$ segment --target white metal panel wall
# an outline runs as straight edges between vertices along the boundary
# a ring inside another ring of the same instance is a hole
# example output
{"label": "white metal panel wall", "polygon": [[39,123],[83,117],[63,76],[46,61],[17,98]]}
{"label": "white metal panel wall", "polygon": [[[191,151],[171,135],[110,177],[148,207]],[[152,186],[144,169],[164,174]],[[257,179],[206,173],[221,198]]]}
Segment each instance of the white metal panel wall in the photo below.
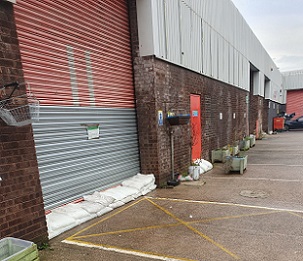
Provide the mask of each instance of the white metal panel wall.
{"label": "white metal panel wall", "polygon": [[290,90],[303,89],[303,70],[294,70],[296,71],[284,72],[283,75],[283,81],[284,89],[286,90]]}
{"label": "white metal panel wall", "polygon": [[[180,24],[174,24],[174,21],[177,21],[176,17],[179,17],[179,2],[177,1],[174,2],[168,6],[166,1],[164,1],[165,7],[165,27],[166,41],[166,45],[167,59],[169,60],[176,59],[177,63],[181,61],[181,56],[180,52],[175,51],[180,49],[181,47],[180,36],[182,29],[180,31]],[[169,46],[175,46],[175,48],[169,48]]]}
{"label": "white metal panel wall", "polygon": [[[156,1],[158,5],[153,5],[156,9],[145,9],[139,8],[140,12],[152,12],[155,20],[163,11],[160,9],[165,8],[165,13],[170,12],[170,19],[166,19],[166,23],[162,24],[166,28],[153,28],[153,37],[156,44],[159,37],[161,45],[163,38],[160,30],[165,30],[167,36],[173,35],[174,43],[172,43],[170,39],[166,39],[165,49],[160,47],[154,49],[154,53],[157,57],[166,59],[171,62],[214,78],[237,86],[249,91],[249,71],[250,63],[254,65],[259,71],[269,79],[276,90],[281,89],[282,77],[275,64],[234,5],[230,0],[138,0],[136,5],[141,6],[143,2]],[[143,46],[151,39],[147,38],[140,38],[140,45]],[[144,21],[139,19],[138,24],[139,28],[144,25]],[[281,101],[280,97],[272,95],[273,100]],[[265,95],[259,87],[259,95]],[[141,13],[139,17],[144,17]],[[167,51],[170,55],[166,56]],[[178,44],[181,40],[181,46]],[[182,58],[180,62],[180,54]],[[198,22],[201,21],[200,26]]]}

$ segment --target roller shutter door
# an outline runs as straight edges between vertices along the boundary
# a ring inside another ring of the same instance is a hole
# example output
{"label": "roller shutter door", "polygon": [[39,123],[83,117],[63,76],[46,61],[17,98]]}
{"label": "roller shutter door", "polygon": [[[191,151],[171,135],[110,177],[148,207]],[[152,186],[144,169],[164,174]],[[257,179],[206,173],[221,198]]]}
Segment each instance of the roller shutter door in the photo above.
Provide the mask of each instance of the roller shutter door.
{"label": "roller shutter door", "polygon": [[[127,5],[127,0],[94,1],[90,0],[41,1],[33,0],[18,0],[15,6],[15,13],[17,29],[25,80],[30,84],[30,89],[41,102],[40,119],[38,123],[33,124],[34,135],[41,182],[46,210],[76,199],[85,194],[117,184],[122,180],[136,174],[139,170],[139,160],[136,118]],[[95,136],[91,140],[93,131]]]}
{"label": "roller shutter door", "polygon": [[303,90],[290,90],[292,91],[287,91],[287,97],[286,110],[288,114],[290,114],[294,112],[296,113],[296,115],[294,119],[298,117],[303,115]]}

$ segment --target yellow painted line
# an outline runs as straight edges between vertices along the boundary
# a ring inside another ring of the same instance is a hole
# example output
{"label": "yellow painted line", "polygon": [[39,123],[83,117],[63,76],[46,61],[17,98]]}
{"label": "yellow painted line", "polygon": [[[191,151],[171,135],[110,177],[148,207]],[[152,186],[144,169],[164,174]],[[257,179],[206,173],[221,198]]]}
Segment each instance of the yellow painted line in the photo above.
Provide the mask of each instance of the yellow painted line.
{"label": "yellow painted line", "polygon": [[[171,259],[176,257],[162,256],[154,253],[148,252],[144,252],[136,250],[120,248],[108,245],[96,244],[88,242],[77,240],[78,239],[83,239],[93,237],[116,234],[124,233],[128,233],[137,231],[153,229],[183,225],[192,231],[213,244],[219,248],[223,251],[231,256],[235,259],[239,259],[239,257],[206,235],[196,229],[189,224],[204,222],[209,222],[219,220],[240,218],[244,217],[264,215],[271,214],[279,212],[287,212],[293,215],[303,218],[303,216],[290,211],[291,210],[284,210],[272,208],[244,205],[229,203],[199,201],[178,199],[150,197],[145,196],[145,197],[116,212],[89,226],[80,231],[63,241],[63,242],[91,247],[99,248],[104,250],[113,251],[124,253],[132,254],[136,253],[136,255],[144,256],[160,260],[172,260],[195,261],[190,259],[181,258]],[[99,224],[117,215],[139,203],[143,201],[144,200],[149,202],[158,208],[178,222],[178,223],[167,224],[154,226],[149,226],[145,227],[128,229],[116,231],[112,231],[98,234],[94,234],[79,236],[78,235]],[[182,220],[175,216],[163,207],[160,206],[151,200],[163,200],[179,202],[184,202],[206,204],[224,205],[245,207],[258,209],[262,209],[273,210],[270,212],[256,213],[222,217],[218,217],[187,222]]]}
{"label": "yellow painted line", "polygon": [[113,251],[118,253],[135,255],[136,256],[150,258],[159,260],[170,261],[199,261],[197,260],[176,257],[165,255],[165,256],[150,252],[134,250],[132,249],[122,248],[118,248],[114,246],[99,244],[98,244],[87,242],[76,240],[67,240],[61,241],[68,244],[70,244],[92,248],[96,248],[107,251]]}
{"label": "yellow painted line", "polygon": [[256,213],[248,214],[238,215],[230,216],[216,217],[212,218],[197,220],[186,222],[190,224],[197,223],[202,223],[209,222],[213,221],[222,220],[236,219],[246,217],[251,217],[256,216],[267,215],[279,213],[283,213],[283,211],[273,211],[269,212]]}
{"label": "yellow painted line", "polygon": [[193,227],[191,226],[186,222],[180,219],[174,215],[164,208],[160,206],[151,200],[152,199],[147,198],[147,200],[160,209],[168,215],[170,216],[182,224],[195,233],[199,235],[203,238],[210,242],[214,245],[216,246],[226,253],[231,256],[235,259],[239,260],[240,258],[235,254],[230,251],[223,246],[212,239],[206,235],[202,233]]}
{"label": "yellow painted line", "polygon": [[[179,226],[183,224],[179,223],[171,223],[173,224],[168,224],[152,226],[148,226],[144,227],[127,229],[122,230],[112,231],[102,233],[85,235],[81,236],[73,236],[73,239],[82,239],[86,238],[102,236],[120,234],[125,233],[129,233],[139,231],[154,229],[162,228]],[[256,216],[273,214],[276,213],[281,213],[276,211],[272,211],[270,212],[256,213],[239,215],[218,217],[205,219],[197,220],[186,222],[189,224],[202,223],[220,220],[236,219],[239,218]]]}
{"label": "yellow painted line", "polygon": [[122,208],[121,210],[117,211],[114,213],[106,217],[91,225],[79,231],[73,235],[68,238],[69,239],[71,239],[76,236],[80,234],[97,225],[98,224],[99,224],[115,216],[139,203],[144,200],[147,200],[144,198],[142,198],[126,207]]}
{"label": "yellow painted line", "polygon": [[[233,177],[233,179],[238,180],[243,180],[262,181],[279,182],[293,182],[297,183],[299,182],[303,182],[303,180],[297,179],[282,179],[264,178],[259,178],[239,177]],[[227,180],[231,178],[229,177],[204,177],[204,179],[217,180]]]}
{"label": "yellow painted line", "polygon": [[290,214],[298,217],[303,218],[303,216],[295,213],[293,212],[287,212]]}
{"label": "yellow painted line", "polygon": [[145,198],[153,200],[164,200],[178,202],[196,203],[200,204],[217,205],[232,206],[257,209],[262,209],[285,212],[292,212],[303,213],[303,210],[284,209],[279,208],[267,207],[258,206],[241,204],[233,203],[221,202],[207,201],[189,200],[183,199],[165,198],[155,197],[145,196]]}
{"label": "yellow painted line", "polygon": [[73,239],[78,239],[85,238],[102,236],[118,234],[134,232],[139,231],[154,229],[170,227],[180,226],[182,224],[178,223],[172,223],[174,224],[169,224],[153,226],[149,226],[137,228],[133,228],[129,229],[121,230],[107,232],[96,234],[92,234],[81,236],[73,236]]}

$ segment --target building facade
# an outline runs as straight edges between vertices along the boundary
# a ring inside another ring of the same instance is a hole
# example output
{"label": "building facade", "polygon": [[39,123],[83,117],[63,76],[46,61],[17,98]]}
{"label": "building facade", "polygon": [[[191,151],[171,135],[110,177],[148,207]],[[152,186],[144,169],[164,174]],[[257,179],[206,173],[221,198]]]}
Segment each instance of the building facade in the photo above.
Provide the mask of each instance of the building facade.
{"label": "building facade", "polygon": [[[272,119],[285,103],[281,73],[230,0],[155,0],[73,1],[38,1],[18,0],[1,3],[1,16],[3,56],[1,58],[2,84],[13,81],[27,82],[28,89],[40,100],[40,121],[24,127],[10,127],[1,121],[1,165],[2,171],[0,185],[3,206],[0,218],[1,224],[1,237],[14,236],[31,240],[40,241],[47,236],[44,213],[60,205],[81,199],[83,195],[110,187],[139,172],[146,174],[153,173],[159,187],[163,186],[176,174],[185,172],[193,159],[199,158],[210,159],[211,150],[233,143],[252,133],[257,135],[264,131],[271,131]],[[190,115],[189,124],[171,126],[167,119],[169,115]],[[25,215],[27,219],[23,222],[20,217]]]}
{"label": "building facade", "polygon": [[303,115],[303,70],[297,70],[295,71],[283,72],[283,85],[285,86],[286,96],[286,113],[289,114],[295,113],[296,114],[294,118],[294,119]]}
{"label": "building facade", "polygon": [[[272,105],[278,110],[285,102],[283,95],[282,76],[276,66],[232,2],[228,0],[220,1],[202,1],[190,0],[184,1],[144,0],[130,1],[132,5],[130,9],[135,13],[131,15],[134,63],[135,85],[137,105],[140,146],[141,157],[143,171],[156,173],[159,184],[163,184],[168,178],[172,169],[179,173],[186,171],[189,163],[193,158],[193,146],[194,126],[183,126],[173,127],[168,124],[159,125],[157,117],[160,110],[165,116],[173,112],[180,113],[184,112],[191,114],[191,123],[198,116],[201,120],[200,156],[205,159],[210,159],[211,150],[230,144],[250,134],[258,135],[263,131],[270,131],[272,119],[276,114],[272,113]],[[197,96],[201,104],[198,114],[192,110],[191,97]],[[173,156],[170,148],[171,132],[174,132],[175,146]],[[172,166],[170,162],[174,162],[176,166]]]}

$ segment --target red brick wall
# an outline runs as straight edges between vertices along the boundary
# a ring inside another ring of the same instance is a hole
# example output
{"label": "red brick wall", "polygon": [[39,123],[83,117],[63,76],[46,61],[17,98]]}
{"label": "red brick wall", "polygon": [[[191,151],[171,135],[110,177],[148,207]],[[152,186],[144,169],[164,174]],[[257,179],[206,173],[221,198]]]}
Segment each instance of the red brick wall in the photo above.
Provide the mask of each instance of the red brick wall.
{"label": "red brick wall", "polygon": [[[202,153],[204,159],[210,159],[211,150],[230,144],[248,134],[246,120],[244,114],[248,115],[246,100],[247,92],[238,88],[215,80],[183,68],[158,59],[152,56],[148,57],[140,57],[139,53],[136,14],[136,0],[129,1],[130,7],[130,19],[132,39],[133,53],[135,87],[138,121],[138,126],[141,162],[141,169],[143,173],[154,173],[156,177],[158,185],[164,184],[171,176],[171,159],[170,136],[171,127],[165,121],[163,126],[159,126],[157,120],[158,110],[162,110],[165,116],[171,110],[182,110],[185,112],[190,112],[190,94],[201,94],[202,135]],[[176,173],[182,173],[187,170],[191,160],[191,132],[190,125],[173,127],[175,139],[174,168]],[[223,120],[218,119],[221,112],[223,116]],[[235,112],[236,119],[232,119]]]}
{"label": "red brick wall", "polygon": [[303,89],[299,89],[301,90],[288,90],[287,93],[286,113],[289,114],[295,113],[296,114],[294,118],[292,119],[295,119],[303,115]]}
{"label": "red brick wall", "polygon": [[[47,232],[42,194],[35,150],[31,125],[20,127],[14,127],[8,126],[0,119],[0,176],[2,180],[0,183],[0,238],[10,236],[33,241],[39,243],[47,240]],[[0,1],[0,62],[1,66],[0,71],[0,85],[14,81],[23,82],[23,77],[15,25],[14,22],[13,5],[11,3]],[[17,93],[24,93],[24,86]],[[8,94],[11,91],[7,90]]]}

